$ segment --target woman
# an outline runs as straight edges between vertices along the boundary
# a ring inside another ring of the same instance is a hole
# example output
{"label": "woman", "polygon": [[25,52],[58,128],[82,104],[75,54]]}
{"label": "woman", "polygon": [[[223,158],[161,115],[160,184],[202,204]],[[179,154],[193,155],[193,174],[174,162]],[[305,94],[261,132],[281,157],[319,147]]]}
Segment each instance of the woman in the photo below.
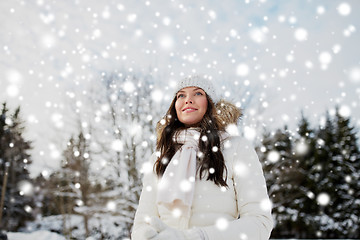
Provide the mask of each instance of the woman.
{"label": "woman", "polygon": [[180,81],[177,86],[176,93],[170,107],[165,116],[158,124],[157,152],[151,156],[150,163],[154,169],[144,172],[143,187],[135,217],[132,234],[132,240],[139,240],[147,239],[156,240],[170,240],[174,239],[191,240],[227,240],[238,239],[259,240],[268,239],[273,226],[271,214],[271,207],[261,166],[255,152],[249,142],[238,136],[232,136],[225,131],[226,125],[236,123],[241,113],[233,104],[218,99],[215,90],[208,79],[202,76],[191,76]]}

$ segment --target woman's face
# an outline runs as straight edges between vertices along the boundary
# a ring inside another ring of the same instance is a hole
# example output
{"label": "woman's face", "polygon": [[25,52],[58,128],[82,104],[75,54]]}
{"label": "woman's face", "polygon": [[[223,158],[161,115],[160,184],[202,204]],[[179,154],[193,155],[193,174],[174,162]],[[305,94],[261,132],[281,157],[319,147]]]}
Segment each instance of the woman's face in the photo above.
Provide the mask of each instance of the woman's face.
{"label": "woman's face", "polygon": [[175,103],[175,107],[178,119],[186,126],[191,126],[195,125],[201,121],[207,110],[208,102],[205,91],[200,88],[196,87],[187,87],[180,90],[176,95],[177,99]]}

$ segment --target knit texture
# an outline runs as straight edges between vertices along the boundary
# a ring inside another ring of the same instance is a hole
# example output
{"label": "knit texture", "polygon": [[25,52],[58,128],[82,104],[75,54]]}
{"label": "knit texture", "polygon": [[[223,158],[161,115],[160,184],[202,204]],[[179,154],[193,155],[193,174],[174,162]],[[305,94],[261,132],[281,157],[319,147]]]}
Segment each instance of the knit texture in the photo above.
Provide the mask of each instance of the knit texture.
{"label": "knit texture", "polygon": [[193,75],[185,78],[179,81],[175,89],[175,94],[182,89],[188,87],[198,87],[204,90],[209,97],[210,97],[215,104],[219,101],[219,98],[212,83],[209,79],[204,76],[198,75]]}

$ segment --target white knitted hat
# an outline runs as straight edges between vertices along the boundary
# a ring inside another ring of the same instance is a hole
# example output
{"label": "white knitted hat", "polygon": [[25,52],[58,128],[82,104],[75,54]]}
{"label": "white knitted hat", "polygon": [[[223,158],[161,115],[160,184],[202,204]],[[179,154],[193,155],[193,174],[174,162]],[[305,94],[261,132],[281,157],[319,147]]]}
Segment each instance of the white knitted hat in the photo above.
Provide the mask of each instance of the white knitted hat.
{"label": "white knitted hat", "polygon": [[186,87],[198,87],[204,90],[209,97],[211,98],[214,103],[217,103],[219,100],[214,87],[212,83],[209,79],[204,76],[198,75],[191,75],[177,82],[177,84],[175,90],[175,94],[182,89]]}

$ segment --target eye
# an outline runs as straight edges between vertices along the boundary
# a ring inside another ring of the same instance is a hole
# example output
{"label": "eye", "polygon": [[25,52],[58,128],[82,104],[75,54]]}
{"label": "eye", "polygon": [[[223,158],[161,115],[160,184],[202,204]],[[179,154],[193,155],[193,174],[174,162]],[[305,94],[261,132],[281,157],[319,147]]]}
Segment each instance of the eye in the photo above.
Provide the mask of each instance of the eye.
{"label": "eye", "polygon": [[200,96],[204,95],[203,94],[203,93],[199,91],[200,92],[196,92],[195,95]]}
{"label": "eye", "polygon": [[181,98],[185,97],[185,95],[181,93],[182,94],[178,94],[177,97],[177,98]]}

